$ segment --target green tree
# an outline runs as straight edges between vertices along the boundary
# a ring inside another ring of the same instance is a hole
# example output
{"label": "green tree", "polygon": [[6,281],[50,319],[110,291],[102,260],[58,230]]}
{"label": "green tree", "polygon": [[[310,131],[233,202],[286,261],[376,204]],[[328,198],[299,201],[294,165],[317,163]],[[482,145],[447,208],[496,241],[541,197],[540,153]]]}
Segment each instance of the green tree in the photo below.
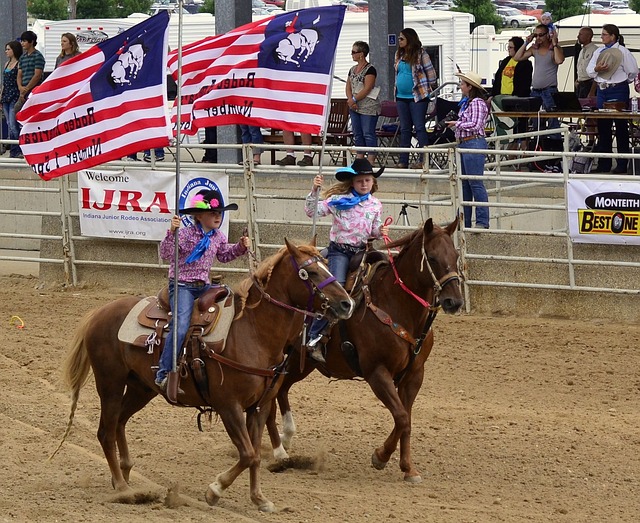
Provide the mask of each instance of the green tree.
{"label": "green tree", "polygon": [[116,14],[116,0],[78,0],[77,5],[77,18],[80,19],[109,18],[113,18]]}
{"label": "green tree", "polygon": [[205,0],[200,10],[201,13],[210,13],[215,15],[215,1],[213,0]]}
{"label": "green tree", "polygon": [[471,25],[471,30],[480,25],[492,25],[498,30],[502,28],[502,19],[496,14],[495,7],[491,1],[492,0],[454,0],[454,7],[450,10],[461,12],[465,12],[473,14],[476,22]]}
{"label": "green tree", "polygon": [[38,18],[48,20],[62,20],[68,18],[68,12],[67,10],[68,4],[67,0],[28,0],[27,5],[28,13],[35,18]]}
{"label": "green tree", "polygon": [[133,13],[148,13],[154,0],[120,0],[116,7],[116,15],[119,17],[126,17]]}
{"label": "green tree", "polygon": [[629,8],[636,12],[640,12],[640,0],[629,0],[629,5],[628,3]]}
{"label": "green tree", "polygon": [[552,14],[552,18],[554,22],[558,21],[571,16],[580,15],[585,14],[585,7],[583,7],[584,0],[546,0],[545,3],[546,7],[546,11],[548,11]]}

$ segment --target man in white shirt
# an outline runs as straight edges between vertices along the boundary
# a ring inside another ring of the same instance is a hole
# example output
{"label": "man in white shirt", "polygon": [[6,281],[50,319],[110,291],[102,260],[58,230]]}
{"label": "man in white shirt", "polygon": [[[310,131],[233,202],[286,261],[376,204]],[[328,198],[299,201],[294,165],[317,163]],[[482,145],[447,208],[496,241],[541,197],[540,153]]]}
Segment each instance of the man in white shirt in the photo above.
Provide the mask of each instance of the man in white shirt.
{"label": "man in white shirt", "polygon": [[588,27],[584,27],[579,30],[577,37],[578,42],[582,47],[577,59],[577,76],[575,84],[575,91],[578,98],[585,98],[595,96],[595,92],[596,86],[593,80],[587,72],[587,67],[594,53],[599,48],[596,44],[592,42],[593,34],[593,30]]}

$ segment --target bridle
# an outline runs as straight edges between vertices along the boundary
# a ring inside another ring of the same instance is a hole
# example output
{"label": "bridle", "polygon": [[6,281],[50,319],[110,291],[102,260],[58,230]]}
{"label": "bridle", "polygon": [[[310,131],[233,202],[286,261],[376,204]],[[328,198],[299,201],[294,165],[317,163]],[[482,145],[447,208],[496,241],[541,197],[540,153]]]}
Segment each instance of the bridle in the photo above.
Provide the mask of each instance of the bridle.
{"label": "bridle", "polygon": [[[308,272],[306,268],[313,264],[322,262],[323,258],[319,256],[314,256],[306,260],[299,265],[292,254],[289,255],[293,266],[300,280],[303,281],[309,292],[309,297],[307,303],[306,310],[283,302],[271,296],[256,278],[255,273],[251,272],[251,277],[254,285],[260,293],[263,298],[277,306],[299,313],[310,319],[324,316],[329,306],[329,300],[322,290],[330,284],[336,281],[335,277],[329,273],[329,277],[317,284],[310,279]],[[320,308],[322,312],[317,313],[313,312],[313,302],[317,296],[321,302]]]}
{"label": "bridle", "polygon": [[[440,278],[437,278],[433,269],[429,261],[425,246],[425,235],[423,230],[422,235],[420,272],[424,271],[425,264],[434,284],[433,286],[434,292],[434,302],[436,308],[438,306],[439,296],[445,286],[455,281],[460,283],[460,277],[457,271],[451,271],[447,273]],[[404,283],[397,270],[393,257],[389,248],[387,247],[390,264],[395,275],[395,279],[394,283],[398,284],[404,292],[408,294],[424,307],[431,309],[432,305],[427,301],[415,293]],[[392,240],[387,236],[383,236],[386,246]],[[385,225],[390,225],[390,217],[385,221]]]}

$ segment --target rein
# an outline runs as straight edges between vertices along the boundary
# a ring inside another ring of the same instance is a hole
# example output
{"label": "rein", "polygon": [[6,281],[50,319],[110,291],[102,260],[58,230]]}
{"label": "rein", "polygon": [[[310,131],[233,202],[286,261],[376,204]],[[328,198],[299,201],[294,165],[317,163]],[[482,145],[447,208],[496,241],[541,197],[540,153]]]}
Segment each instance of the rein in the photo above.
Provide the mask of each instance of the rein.
{"label": "rein", "polygon": [[[459,281],[459,275],[452,271],[446,274],[439,279],[436,276],[428,260],[424,243],[424,232],[421,247],[422,258],[421,259],[420,272],[423,272],[425,263],[434,284],[434,302],[437,303],[439,295],[444,287],[449,283],[453,281]],[[406,286],[399,274],[389,247],[387,247],[389,257],[389,261],[395,276],[395,283],[399,285],[404,292],[408,294],[424,307],[431,309],[432,307],[430,303],[419,296]],[[387,217],[383,225],[388,226],[394,221],[391,217]],[[387,234],[383,236],[386,247],[391,241]]]}

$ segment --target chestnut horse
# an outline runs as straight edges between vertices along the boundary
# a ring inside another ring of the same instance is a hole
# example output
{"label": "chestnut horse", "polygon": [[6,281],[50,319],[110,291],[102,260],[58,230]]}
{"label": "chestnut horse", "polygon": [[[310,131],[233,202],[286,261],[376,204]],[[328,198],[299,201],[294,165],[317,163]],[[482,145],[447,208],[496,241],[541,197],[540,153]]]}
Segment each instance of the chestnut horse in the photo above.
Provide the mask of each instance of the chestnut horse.
{"label": "chestnut horse", "polygon": [[458,225],[458,218],[444,229],[429,220],[421,228],[398,240],[388,244],[388,248],[401,247],[400,253],[373,273],[369,280],[365,279],[363,297],[350,319],[339,323],[333,327],[327,347],[326,364],[320,364],[307,357],[305,367],[301,372],[298,351],[287,361],[287,373],[277,395],[283,422],[283,434],[279,436],[276,421],[276,408],[272,409],[267,425],[276,459],[285,459],[295,431],[295,426],[288,396],[290,387],[308,375],[316,368],[326,376],[339,379],[351,379],[357,376],[363,377],[376,395],[393,415],[394,428],[382,446],[376,449],[372,456],[372,465],[383,470],[400,441],[400,467],[407,482],[421,482],[420,473],[412,463],[410,443],[412,406],[423,382],[424,366],[433,346],[433,334],[431,324],[439,307],[449,314],[457,312],[463,304],[457,267],[458,253],[451,238]]}
{"label": "chestnut horse", "polygon": [[[206,501],[213,506],[243,470],[250,468],[250,497],[260,510],[270,512],[276,507],[262,494],[259,480],[260,444],[265,424],[281,381],[286,348],[294,344],[301,333],[305,315],[314,315],[314,311],[322,311],[334,319],[349,317],[353,309],[353,301],[330,273],[316,247],[304,245],[297,247],[285,240],[287,246],[260,264],[251,278],[244,280],[236,291],[235,314],[224,348],[224,356],[218,355],[216,359],[204,358],[208,377],[210,405],[205,402],[191,380],[182,381],[178,402],[185,406],[210,406],[221,419],[229,436],[239,452],[239,461],[208,486]],[[111,471],[113,487],[118,491],[127,491],[131,469],[133,465],[125,435],[125,426],[131,416],[142,409],[161,391],[154,383],[154,373],[151,369],[152,357],[146,350],[118,341],[118,331],[130,311],[141,298],[127,297],[110,303],[88,314],[80,324],[64,368],[64,380],[71,392],[72,404],[65,439],[70,430],[80,391],[92,368],[101,405],[101,414],[97,435]]]}

